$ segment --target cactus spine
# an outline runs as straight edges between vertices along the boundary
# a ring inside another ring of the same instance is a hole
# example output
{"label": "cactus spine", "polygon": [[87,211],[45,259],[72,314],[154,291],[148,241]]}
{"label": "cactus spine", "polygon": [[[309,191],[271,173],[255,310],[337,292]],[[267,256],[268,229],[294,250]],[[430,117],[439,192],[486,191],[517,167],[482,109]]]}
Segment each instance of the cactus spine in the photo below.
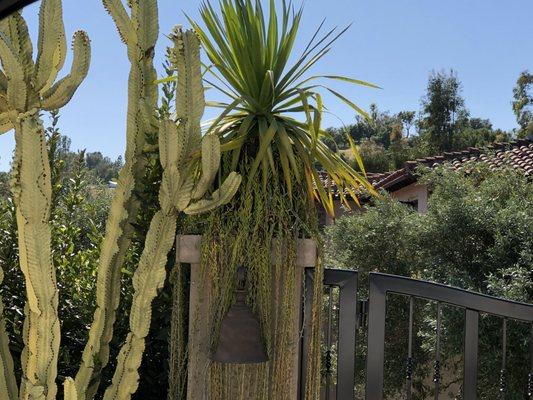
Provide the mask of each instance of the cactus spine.
{"label": "cactus spine", "polygon": [[[25,308],[26,317],[24,323],[24,349],[22,355],[23,376],[21,380],[20,399],[55,399],[57,389],[55,385],[60,336],[60,329],[57,311],[58,297],[55,274],[51,253],[51,235],[49,223],[51,196],[50,171],[44,131],[39,115],[40,110],[52,110],[63,106],[72,96],[87,74],[90,60],[90,47],[87,35],[80,31],[74,35],[73,44],[74,56],[71,71],[66,77],[54,83],[57,76],[64,64],[66,56],[66,44],[60,0],[43,0],[40,8],[38,50],[36,62],[32,58],[32,46],[25,21],[20,14],[16,13],[0,22],[0,56],[3,70],[0,74],[0,108],[1,134],[14,128],[16,143],[12,187],[17,213],[18,236],[21,268],[24,274],[28,301]],[[16,390],[13,386],[12,368],[5,338],[0,333],[3,375],[0,387],[2,398],[17,399]]]}
{"label": "cactus spine", "polygon": [[[219,190],[214,192],[210,199],[193,202],[193,193],[206,192],[218,170],[220,162],[220,143],[218,137],[211,135],[201,138],[200,121],[205,105],[201,76],[200,49],[198,37],[191,31],[183,31],[178,27],[173,33],[175,66],[178,72],[177,115],[177,122],[167,120],[161,122],[159,132],[159,150],[163,173],[159,195],[160,209],[152,219],[139,265],[133,276],[134,294],[130,316],[130,332],[120,352],[112,384],[105,393],[104,400],[128,400],[137,389],[139,376],[138,372],[151,319],[151,304],[165,280],[167,256],[173,245],[176,228],[176,221],[179,213],[199,213],[229,202],[240,185],[241,177],[235,173],[230,174]],[[200,150],[200,144],[203,150],[201,164],[205,169],[201,168],[198,161],[192,156]],[[206,176],[212,180],[206,184]],[[202,175],[198,178],[201,169]]]}
{"label": "cactus spine", "polygon": [[128,2],[129,14],[121,0],[103,0],[104,6],[115,22],[122,41],[126,44],[128,57],[131,64],[128,85],[128,101],[125,164],[119,175],[118,186],[112,203],[100,256],[97,283],[97,306],[89,334],[89,338],[83,353],[82,364],[75,379],[80,399],[92,399],[98,389],[101,371],[109,361],[109,346],[113,333],[113,327],[120,298],[120,273],[126,252],[129,246],[132,230],[131,225],[138,211],[139,203],[134,194],[144,173],[145,160],[143,156],[146,136],[157,131],[157,121],[153,120],[157,102],[156,72],[153,65],[154,48],[158,34],[157,0],[133,0]]}

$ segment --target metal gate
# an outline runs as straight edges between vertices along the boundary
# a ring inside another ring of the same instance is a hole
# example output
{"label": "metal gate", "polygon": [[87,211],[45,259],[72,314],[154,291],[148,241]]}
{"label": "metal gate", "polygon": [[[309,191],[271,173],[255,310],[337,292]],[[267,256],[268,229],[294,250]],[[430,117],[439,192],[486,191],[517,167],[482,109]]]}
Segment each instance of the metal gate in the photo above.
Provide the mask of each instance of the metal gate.
{"label": "metal gate", "polygon": [[[369,277],[368,300],[358,300],[358,272],[349,270],[326,269],[324,274],[325,318],[323,346],[325,351],[322,400],[355,400],[356,341],[358,328],[364,328],[368,318],[365,399],[378,400],[383,398],[386,314],[387,295],[391,294],[405,296],[408,301],[408,344],[405,356],[406,361],[404,398],[412,399],[413,361],[413,324],[414,302],[417,298],[436,302],[435,353],[432,365],[433,371],[434,399],[438,400],[440,396],[441,372],[441,355],[442,311],[444,305],[464,310],[464,333],[462,399],[477,400],[478,362],[479,314],[484,313],[501,318],[502,329],[501,368],[498,379],[500,395],[504,398],[506,390],[506,372],[509,321],[514,320],[530,324],[529,349],[524,347],[524,352],[529,352],[530,370],[524,372],[524,391],[529,399],[533,399],[533,305],[501,299],[439,284],[379,273],[371,273]],[[309,316],[306,310],[310,310],[313,299],[312,290],[305,290],[303,321],[302,351],[309,338]],[[305,287],[313,288],[313,269],[307,269]],[[305,370],[308,356],[302,352],[301,372]],[[301,373],[300,398],[305,386],[304,374]],[[336,373],[332,365],[333,353],[337,356]],[[336,322],[336,335],[331,326]]]}

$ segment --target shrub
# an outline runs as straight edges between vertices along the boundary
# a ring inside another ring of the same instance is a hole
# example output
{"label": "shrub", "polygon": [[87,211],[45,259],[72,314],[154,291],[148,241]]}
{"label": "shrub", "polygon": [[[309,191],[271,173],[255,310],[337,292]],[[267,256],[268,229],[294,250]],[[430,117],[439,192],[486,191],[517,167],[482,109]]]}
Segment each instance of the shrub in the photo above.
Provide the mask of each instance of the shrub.
{"label": "shrub", "polygon": [[[330,266],[360,270],[364,288],[369,270],[425,279],[475,291],[526,302],[533,302],[533,283],[531,269],[533,258],[533,181],[513,169],[490,170],[486,165],[475,163],[459,172],[443,167],[430,171],[421,171],[419,182],[427,184],[431,194],[427,214],[420,214],[385,195],[360,214],[343,217],[326,232],[328,241],[327,259]],[[501,320],[482,315],[480,326],[480,356],[479,397],[486,399],[498,399],[498,382],[501,351]],[[528,369],[527,350],[528,326],[512,322],[509,329],[508,368],[508,382],[509,398],[523,398]],[[457,361],[462,348],[464,319],[461,313],[444,313],[445,338],[444,353],[448,361]],[[404,381],[405,339],[392,336],[386,346],[391,349],[392,356],[387,370],[389,391],[400,389]],[[434,306],[426,305],[423,312],[425,316],[417,328],[417,340],[428,357],[432,356],[434,331]],[[405,305],[393,302],[388,311],[388,325],[403,324]],[[428,393],[420,383],[419,394]],[[430,359],[419,353],[418,360]],[[455,362],[455,368],[460,368],[460,362]]]}

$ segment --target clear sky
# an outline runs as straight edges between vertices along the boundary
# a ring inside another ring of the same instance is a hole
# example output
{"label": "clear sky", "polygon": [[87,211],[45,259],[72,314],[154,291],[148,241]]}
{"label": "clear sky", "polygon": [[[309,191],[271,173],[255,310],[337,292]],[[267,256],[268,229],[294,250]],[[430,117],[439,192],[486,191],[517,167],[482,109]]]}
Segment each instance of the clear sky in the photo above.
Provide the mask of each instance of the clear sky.
{"label": "clear sky", "polygon": [[[344,26],[353,22],[351,29],[336,45],[333,51],[319,65],[315,72],[346,75],[370,81],[381,86],[383,91],[334,84],[354,101],[366,108],[374,101],[380,109],[395,112],[402,110],[419,110],[420,99],[424,92],[429,74],[432,70],[455,68],[463,85],[466,104],[473,116],[491,119],[496,128],[511,129],[517,126],[510,105],[513,87],[520,72],[526,69],[533,70],[533,0],[365,0],[307,0],[300,40],[302,44],[311,36],[315,27],[326,17],[326,26]],[[114,158],[123,153],[128,65],[124,46],[120,41],[111,20],[104,10],[99,0],[63,0],[67,34],[69,38],[76,29],[85,29],[92,39],[93,59],[89,76],[70,103],[61,110],[61,131],[71,137],[74,149],[98,150]],[[164,36],[176,24],[187,25],[183,12],[197,19],[199,0],[159,0],[161,35],[157,50],[159,66],[162,61],[161,55],[168,41]],[[350,109],[326,96],[329,108],[336,117],[330,116],[325,119],[325,126],[340,125],[339,118],[344,123],[350,123],[354,116]],[[14,144],[12,132],[0,136],[0,170],[8,170]],[[24,13],[35,37],[38,3],[27,8]]]}

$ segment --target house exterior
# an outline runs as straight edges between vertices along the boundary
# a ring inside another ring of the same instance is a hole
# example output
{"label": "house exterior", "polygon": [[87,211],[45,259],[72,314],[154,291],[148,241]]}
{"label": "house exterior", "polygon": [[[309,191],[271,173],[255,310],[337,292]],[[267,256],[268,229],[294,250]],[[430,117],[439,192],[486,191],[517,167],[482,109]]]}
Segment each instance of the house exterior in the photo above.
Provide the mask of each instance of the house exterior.
{"label": "house exterior", "polygon": [[[377,189],[385,190],[401,202],[411,205],[422,213],[427,212],[429,191],[426,186],[418,182],[416,171],[420,167],[433,168],[445,164],[457,170],[461,169],[472,162],[485,162],[492,168],[507,166],[523,171],[525,175],[533,178],[533,137],[507,142],[497,143],[481,148],[472,147],[462,151],[443,153],[442,155],[429,157],[406,162],[403,168],[391,172],[368,174],[367,178],[373,185]],[[347,211],[341,206],[339,199],[336,203],[336,216],[339,217]],[[333,219],[323,216],[322,223],[329,225],[333,223]],[[332,189],[328,182],[324,180],[323,185]]]}

